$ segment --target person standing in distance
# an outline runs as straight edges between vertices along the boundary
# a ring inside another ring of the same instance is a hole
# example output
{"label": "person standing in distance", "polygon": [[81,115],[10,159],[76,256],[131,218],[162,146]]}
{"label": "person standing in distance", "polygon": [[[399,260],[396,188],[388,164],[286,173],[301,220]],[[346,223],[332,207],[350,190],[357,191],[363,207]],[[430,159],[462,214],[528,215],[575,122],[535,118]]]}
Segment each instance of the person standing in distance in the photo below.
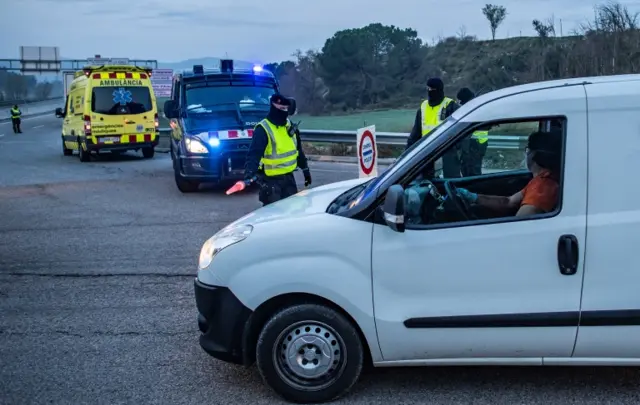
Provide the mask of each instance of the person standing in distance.
{"label": "person standing in distance", "polygon": [[19,105],[14,105],[11,110],[11,117],[13,129],[14,133],[22,133],[20,125],[21,125],[21,114],[22,114],[18,106]]}
{"label": "person standing in distance", "polygon": [[293,172],[299,167],[304,172],[305,186],[309,186],[312,182],[307,160],[302,148],[299,132],[287,118],[294,113],[295,105],[294,101],[279,94],[274,94],[270,99],[270,110],[266,118],[259,122],[254,129],[252,140],[245,165],[245,184],[258,183],[260,187],[259,198],[264,206],[296,194],[298,190]]}
{"label": "person standing in distance", "polygon": [[[461,173],[463,177],[474,176],[478,176],[482,174],[482,163],[488,147],[488,131],[475,131],[467,142],[463,142],[463,146],[460,151]],[[457,98],[461,106],[475,98],[475,94],[467,87],[461,88],[457,94]]]}
{"label": "person standing in distance", "polygon": [[[459,106],[454,100],[445,96],[444,89],[444,82],[439,78],[430,78],[427,82],[428,97],[422,103],[416,114],[413,128],[409,136],[407,143],[407,149],[421,138],[427,136],[433,129],[457,110]],[[446,178],[455,178],[460,177],[460,162],[457,151],[458,147],[446,152],[443,158],[443,176]],[[432,168],[426,172],[434,172]]]}

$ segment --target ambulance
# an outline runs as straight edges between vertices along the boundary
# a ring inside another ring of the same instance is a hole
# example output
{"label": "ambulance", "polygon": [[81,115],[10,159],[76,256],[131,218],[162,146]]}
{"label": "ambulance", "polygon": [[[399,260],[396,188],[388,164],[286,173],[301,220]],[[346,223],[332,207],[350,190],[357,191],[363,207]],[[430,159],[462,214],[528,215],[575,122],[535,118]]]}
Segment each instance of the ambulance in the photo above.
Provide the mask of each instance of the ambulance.
{"label": "ambulance", "polygon": [[56,116],[63,119],[61,142],[63,155],[70,156],[76,150],[81,162],[89,162],[93,153],[111,152],[115,154],[132,150],[142,152],[143,157],[148,159],[153,157],[158,143],[158,116],[156,99],[151,82],[152,69],[127,65],[105,65],[103,66],[88,66],[74,74],[65,102],[65,107],[56,109]]}

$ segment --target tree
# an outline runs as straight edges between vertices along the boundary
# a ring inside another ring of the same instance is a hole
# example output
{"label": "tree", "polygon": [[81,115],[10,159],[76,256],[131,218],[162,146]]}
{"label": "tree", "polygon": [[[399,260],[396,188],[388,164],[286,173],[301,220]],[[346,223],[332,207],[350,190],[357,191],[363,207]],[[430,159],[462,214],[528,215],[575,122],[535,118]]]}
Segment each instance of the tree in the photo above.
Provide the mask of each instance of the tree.
{"label": "tree", "polygon": [[507,15],[506,7],[498,5],[486,4],[482,11],[485,16],[489,22],[492,35],[492,40],[496,41],[495,40],[495,34],[497,29],[502,23],[505,19]]}
{"label": "tree", "polygon": [[331,103],[342,103],[342,110],[357,109],[388,100],[394,93],[410,88],[421,65],[423,50],[422,43],[414,29],[403,29],[393,26],[384,26],[378,22],[364,27],[339,31],[326,41],[319,56],[320,65],[323,77],[329,90],[328,98]]}
{"label": "tree", "polygon": [[535,19],[532,22],[534,29],[538,34],[540,38],[545,39],[555,32],[555,28],[551,25],[548,23],[544,23],[539,20]]}

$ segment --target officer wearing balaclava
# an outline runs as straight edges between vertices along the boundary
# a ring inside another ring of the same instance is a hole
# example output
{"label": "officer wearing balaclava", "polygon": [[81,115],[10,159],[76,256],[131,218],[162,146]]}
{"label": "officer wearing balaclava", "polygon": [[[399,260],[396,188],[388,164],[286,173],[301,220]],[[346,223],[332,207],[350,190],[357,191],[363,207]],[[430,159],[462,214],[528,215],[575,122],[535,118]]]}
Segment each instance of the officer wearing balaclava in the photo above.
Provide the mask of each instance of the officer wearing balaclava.
{"label": "officer wearing balaclava", "polygon": [[266,205],[295,194],[299,191],[293,173],[299,166],[303,171],[306,186],[311,185],[311,178],[307,160],[302,148],[299,132],[291,123],[288,118],[295,113],[295,101],[275,93],[270,99],[270,110],[266,118],[259,122],[254,129],[252,140],[245,165],[245,184],[256,182],[260,185],[259,200]]}
{"label": "officer wearing balaclava", "polygon": [[[461,173],[463,177],[482,175],[482,163],[488,147],[488,131],[477,130],[473,132],[472,136],[468,139],[463,141],[461,145],[460,155],[461,165]],[[475,98],[474,92],[470,88],[464,87],[458,91],[457,96],[460,105],[463,105]]]}
{"label": "officer wearing balaclava", "polygon": [[[414,125],[407,142],[407,148],[411,147],[413,144],[423,137],[428,135],[432,130],[459,108],[459,105],[452,99],[445,96],[444,89],[444,82],[439,78],[430,78],[427,82],[428,99],[423,101],[416,114]],[[455,178],[460,177],[460,163],[457,152],[458,147],[454,147],[443,155],[443,176],[446,178]],[[425,172],[433,172],[432,168]]]}

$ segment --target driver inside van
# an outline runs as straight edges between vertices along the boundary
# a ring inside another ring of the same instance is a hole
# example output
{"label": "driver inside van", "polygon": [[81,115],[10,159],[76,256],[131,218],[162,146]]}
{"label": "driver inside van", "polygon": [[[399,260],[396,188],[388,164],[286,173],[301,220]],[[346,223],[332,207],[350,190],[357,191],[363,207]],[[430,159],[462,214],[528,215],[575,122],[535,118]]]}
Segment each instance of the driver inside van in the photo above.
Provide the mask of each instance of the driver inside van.
{"label": "driver inside van", "polygon": [[527,168],[534,176],[524,189],[509,197],[477,194],[463,188],[457,188],[458,196],[470,204],[476,204],[494,211],[511,215],[515,211],[517,216],[532,215],[551,212],[555,209],[558,202],[559,192],[559,179],[561,163],[562,135],[557,132],[535,132],[529,136],[527,147],[525,151]]}

